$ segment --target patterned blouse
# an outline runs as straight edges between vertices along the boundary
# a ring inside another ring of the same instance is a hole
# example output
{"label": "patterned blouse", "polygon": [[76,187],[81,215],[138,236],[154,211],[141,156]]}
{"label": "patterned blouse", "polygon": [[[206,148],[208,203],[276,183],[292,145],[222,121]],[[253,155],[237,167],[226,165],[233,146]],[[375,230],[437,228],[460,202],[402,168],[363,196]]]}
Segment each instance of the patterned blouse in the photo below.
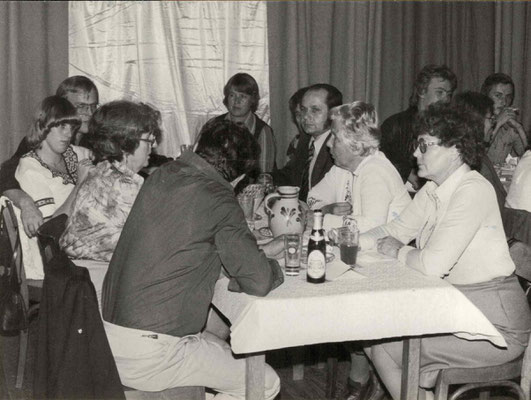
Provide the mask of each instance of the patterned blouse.
{"label": "patterned blouse", "polygon": [[77,172],[78,162],[82,160],[90,157],[90,151],[85,148],[77,146],[69,146],[62,156],[66,165],[67,173],[63,173],[50,169],[48,165],[39,157],[35,151],[31,151],[22,156],[16,171],[15,176],[19,183],[22,190],[32,197],[36,205],[40,210],[45,218],[51,216],[66,200],[77,183]]}
{"label": "patterned blouse", "polygon": [[70,257],[106,261],[110,261],[123,227],[143,182],[143,178],[128,169],[124,163],[103,161],[90,171],[86,180],[82,183],[75,200],[72,213],[67,222],[66,229],[60,239],[60,246]]}

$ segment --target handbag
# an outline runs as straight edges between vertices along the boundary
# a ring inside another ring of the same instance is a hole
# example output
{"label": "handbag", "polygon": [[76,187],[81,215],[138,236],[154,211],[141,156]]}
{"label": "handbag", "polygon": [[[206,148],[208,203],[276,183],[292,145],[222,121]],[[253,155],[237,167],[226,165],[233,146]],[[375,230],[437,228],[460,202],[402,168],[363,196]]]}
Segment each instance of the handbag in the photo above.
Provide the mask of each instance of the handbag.
{"label": "handbag", "polygon": [[[27,311],[20,289],[21,285],[21,281],[18,275],[16,265],[16,260],[19,254],[22,255],[21,250],[21,245],[18,233],[14,250],[11,252],[11,245],[5,224],[2,218],[2,225],[0,228],[0,335],[7,336],[17,335],[21,330],[25,330],[28,326]],[[2,216],[4,211],[2,207]]]}

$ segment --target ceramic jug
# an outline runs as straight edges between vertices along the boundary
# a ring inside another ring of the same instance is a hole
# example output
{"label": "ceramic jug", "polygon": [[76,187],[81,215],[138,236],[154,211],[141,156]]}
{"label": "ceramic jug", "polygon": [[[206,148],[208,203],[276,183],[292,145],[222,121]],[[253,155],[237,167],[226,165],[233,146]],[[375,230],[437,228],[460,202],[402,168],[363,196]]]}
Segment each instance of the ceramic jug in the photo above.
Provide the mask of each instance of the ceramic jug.
{"label": "ceramic jug", "polygon": [[299,187],[293,186],[279,186],[276,193],[272,193],[265,197],[264,201],[265,207],[269,220],[269,227],[272,232],[274,237],[284,234],[291,233],[295,233],[302,234],[305,228],[306,219],[306,215],[309,208],[306,204],[298,199]]}

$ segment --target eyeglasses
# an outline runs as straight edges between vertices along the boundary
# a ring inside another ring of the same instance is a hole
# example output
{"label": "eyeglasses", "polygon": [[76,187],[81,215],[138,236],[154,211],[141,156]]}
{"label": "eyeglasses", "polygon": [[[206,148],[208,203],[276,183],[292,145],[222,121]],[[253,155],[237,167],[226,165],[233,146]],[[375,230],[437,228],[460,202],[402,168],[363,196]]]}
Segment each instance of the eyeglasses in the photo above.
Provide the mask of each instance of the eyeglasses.
{"label": "eyeglasses", "polygon": [[77,103],[75,106],[76,110],[81,113],[88,113],[92,114],[97,108],[99,104],[97,103],[90,103],[92,104],[84,103]]}
{"label": "eyeglasses", "polygon": [[417,142],[417,146],[420,151],[423,154],[427,152],[428,146],[439,145],[440,142],[438,141],[430,142],[426,142],[422,140],[420,140]]}
{"label": "eyeglasses", "polygon": [[156,143],[156,139],[155,138],[149,139],[140,138],[139,140],[148,143],[152,146]]}

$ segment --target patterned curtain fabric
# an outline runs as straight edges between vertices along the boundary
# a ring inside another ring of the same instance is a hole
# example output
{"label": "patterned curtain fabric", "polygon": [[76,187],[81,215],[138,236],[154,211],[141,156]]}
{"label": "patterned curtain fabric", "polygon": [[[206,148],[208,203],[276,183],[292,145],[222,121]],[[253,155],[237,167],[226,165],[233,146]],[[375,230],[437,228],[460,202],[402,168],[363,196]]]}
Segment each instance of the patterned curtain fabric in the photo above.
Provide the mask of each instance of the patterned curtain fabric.
{"label": "patterned curtain fabric", "polygon": [[72,1],[70,5],[69,36],[70,75],[83,74],[94,80],[100,92],[100,103],[121,98],[151,103],[161,111],[163,118],[163,141],[157,152],[171,156],[178,156],[180,144],[192,144],[201,127],[209,118],[226,112],[223,101],[223,88],[228,79],[237,72],[248,72],[258,81],[261,98],[258,114],[262,119],[269,120],[269,76],[268,65],[266,4],[260,1],[234,2],[171,1],[151,2],[126,1],[106,2],[92,1],[88,2]]}
{"label": "patterned curtain fabric", "polygon": [[313,1],[267,2],[269,46],[272,126],[276,134],[279,150],[279,165],[284,164],[286,146],[297,131],[289,116],[288,99],[299,88],[318,82],[332,83],[342,91],[345,103],[360,100],[371,102],[376,106],[381,122],[389,116],[406,108],[416,74],[426,64],[447,64],[458,76],[458,91],[479,89],[486,76],[494,72],[506,72],[515,80],[516,92],[514,106],[520,108],[524,126],[529,131],[531,120],[531,2],[377,2]]}

